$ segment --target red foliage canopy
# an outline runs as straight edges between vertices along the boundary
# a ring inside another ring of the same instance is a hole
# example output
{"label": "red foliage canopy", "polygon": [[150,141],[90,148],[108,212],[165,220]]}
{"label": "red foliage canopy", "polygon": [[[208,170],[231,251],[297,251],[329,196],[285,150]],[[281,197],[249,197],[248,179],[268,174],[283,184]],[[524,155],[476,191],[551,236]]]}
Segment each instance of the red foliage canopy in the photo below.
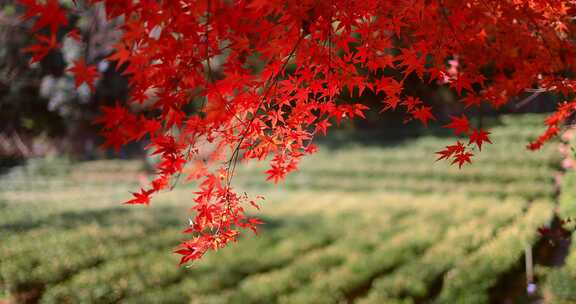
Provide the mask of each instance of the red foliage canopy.
{"label": "red foliage canopy", "polygon": [[[316,135],[325,133],[333,122],[364,116],[365,105],[343,101],[342,96],[358,97],[370,89],[382,99],[382,111],[404,111],[408,120],[416,120],[425,125],[436,119],[429,104],[404,92],[404,85],[408,76],[414,75],[423,81],[451,87],[467,108],[486,103],[498,108],[528,90],[555,91],[567,101],[545,122],[549,130],[528,147],[534,150],[557,133],[563,122],[576,108],[573,96],[576,83],[569,75],[575,70],[574,23],[576,8],[573,1],[549,0],[271,0],[153,0],[88,0],[75,2],[75,13],[94,5],[103,5],[108,19],[122,18],[123,35],[110,59],[126,65],[125,73],[130,76],[130,104],[142,104],[145,111],[135,112],[120,106],[104,108],[100,120],[107,145],[116,148],[147,136],[151,142],[148,148],[160,156],[156,177],[149,187],[134,194],[130,204],[148,204],[152,195],[169,187],[183,171],[200,184],[194,200],[194,219],[186,230],[191,236],[176,252],[182,255],[182,263],[201,258],[208,250],[221,248],[237,238],[242,228],[254,229],[260,222],[245,215],[244,208],[255,201],[235,192],[230,185],[237,161],[272,157],[267,178],[277,182],[296,169],[300,158],[317,150],[311,143]],[[66,12],[57,1],[19,0],[27,10],[23,18],[32,20],[31,31],[37,33],[38,43],[26,49],[36,62],[50,50],[61,46],[55,37],[59,28],[67,27],[76,37],[83,34],[69,28]],[[444,126],[469,137],[468,145],[459,141],[437,154],[460,166],[471,161],[474,150],[490,140],[486,131],[472,128],[465,116],[454,118]],[[76,84],[88,83],[91,87],[98,76],[95,70],[79,60],[70,71],[77,77]],[[210,142],[213,148],[202,157],[200,147]],[[193,114],[182,109],[195,107]]]}

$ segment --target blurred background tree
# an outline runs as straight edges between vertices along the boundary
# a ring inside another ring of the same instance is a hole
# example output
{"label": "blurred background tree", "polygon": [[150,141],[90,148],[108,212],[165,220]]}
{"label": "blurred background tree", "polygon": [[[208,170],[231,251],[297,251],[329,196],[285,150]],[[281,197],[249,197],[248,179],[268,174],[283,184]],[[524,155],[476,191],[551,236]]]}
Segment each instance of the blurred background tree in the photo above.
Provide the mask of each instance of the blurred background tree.
{"label": "blurred background tree", "polygon": [[[0,1],[0,154],[3,159],[15,159],[54,154],[63,154],[83,158],[97,157],[99,140],[96,134],[96,128],[91,123],[101,104],[125,101],[128,90],[127,80],[115,64],[105,59],[113,50],[113,43],[118,39],[118,30],[114,22],[105,21],[102,6],[92,6],[87,14],[75,16],[73,10],[69,10],[71,24],[79,27],[83,33],[81,42],[65,29],[60,30],[58,39],[62,42],[63,48],[52,51],[39,62],[30,64],[30,55],[21,51],[31,43],[32,36],[27,29],[29,25],[21,20],[21,9],[12,1]],[[75,89],[73,78],[65,72],[77,58],[82,58],[89,64],[95,64],[102,75],[93,94],[86,84]]]}

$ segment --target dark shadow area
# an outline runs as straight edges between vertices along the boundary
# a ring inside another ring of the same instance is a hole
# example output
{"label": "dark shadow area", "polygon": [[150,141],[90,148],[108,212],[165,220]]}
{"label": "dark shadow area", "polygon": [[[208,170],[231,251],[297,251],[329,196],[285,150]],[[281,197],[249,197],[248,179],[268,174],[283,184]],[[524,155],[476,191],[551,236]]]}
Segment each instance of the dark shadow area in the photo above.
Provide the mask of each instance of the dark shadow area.
{"label": "dark shadow area", "polygon": [[0,176],[5,174],[9,172],[13,168],[25,164],[25,160],[21,158],[13,157],[0,157]]}
{"label": "dark shadow area", "polygon": [[45,290],[45,285],[38,283],[32,283],[20,286],[13,296],[14,300],[14,303],[27,304],[33,304],[38,303],[42,295]]}
{"label": "dark shadow area", "polygon": [[[415,122],[410,122],[409,124],[395,123],[385,126],[380,127],[362,128],[361,127],[349,129],[340,128],[336,127],[325,136],[315,138],[316,143],[321,144],[326,147],[333,150],[347,148],[351,145],[356,145],[382,147],[396,147],[401,146],[421,137],[427,136],[431,136],[443,138],[453,138],[454,134],[451,129],[442,128],[443,123],[437,123],[426,128],[419,125]],[[481,124],[483,128],[487,129],[503,125],[503,123],[498,115],[493,117],[484,117],[481,122],[477,117],[469,117],[471,125],[476,127]]]}
{"label": "dark shadow area", "polygon": [[97,223],[101,225],[111,224],[113,220],[120,218],[129,214],[131,212],[124,208],[116,207],[114,208],[99,210],[81,211],[67,211],[57,214],[47,216],[47,217],[32,221],[20,221],[0,226],[0,229],[15,232],[24,232],[45,226],[49,226],[52,228],[58,228],[69,229],[90,223]]}
{"label": "dark shadow area", "polygon": [[92,224],[96,224],[100,226],[119,226],[137,224],[142,220],[130,218],[137,212],[149,212],[153,219],[148,222],[155,227],[160,226],[169,227],[184,223],[184,219],[179,219],[177,215],[181,209],[173,207],[162,207],[155,210],[146,211],[140,210],[126,206],[119,206],[110,208],[96,210],[82,211],[66,211],[35,220],[24,220],[2,225],[0,226],[0,230],[22,233],[43,227],[49,227],[53,229],[72,229],[83,225]]}
{"label": "dark shadow area", "polygon": [[548,236],[543,236],[534,246],[534,259],[536,264],[548,267],[560,267],[565,264],[565,260],[569,253],[572,235],[569,231],[563,229],[562,226],[561,219],[555,214],[549,229],[552,233]]}
{"label": "dark shadow area", "polygon": [[414,298],[413,300],[415,304],[423,304],[434,303],[434,301],[440,294],[442,290],[444,282],[445,274],[446,276],[447,271],[444,271],[436,277],[432,282],[429,287],[426,294],[422,296]]}
{"label": "dark shadow area", "polygon": [[[528,304],[537,303],[536,301],[540,299],[539,294],[533,294],[531,295],[527,293],[527,289],[525,265],[525,255],[523,254],[513,267],[508,270],[505,274],[501,275],[496,283],[489,291],[490,297],[490,303],[495,304]],[[538,281],[534,283],[540,285]]]}

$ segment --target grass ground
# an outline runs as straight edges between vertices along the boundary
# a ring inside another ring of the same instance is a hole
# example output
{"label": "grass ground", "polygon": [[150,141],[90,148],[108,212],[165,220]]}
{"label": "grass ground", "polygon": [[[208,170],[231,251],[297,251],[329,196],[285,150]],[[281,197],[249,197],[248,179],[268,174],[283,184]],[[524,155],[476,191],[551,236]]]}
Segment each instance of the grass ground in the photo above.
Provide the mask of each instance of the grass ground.
{"label": "grass ground", "polygon": [[319,153],[302,162],[300,170],[278,186],[264,182],[263,165],[244,164],[235,180],[236,187],[267,197],[259,216],[266,222],[259,236],[248,236],[232,247],[210,255],[190,268],[177,268],[178,258],[169,252],[183,236],[179,233],[187,222],[186,206],[190,205],[193,188],[184,186],[163,194],[149,207],[125,206],[118,204],[128,198],[128,190],[136,190],[141,164],[130,161],[98,161],[70,164],[64,161],[33,161],[0,177],[0,286],[6,299],[22,302],[61,303],[421,303],[498,303],[504,295],[494,292],[521,262],[525,246],[538,242],[537,227],[551,223],[554,207],[554,178],[558,161],[553,144],[534,154],[522,148],[528,140],[540,131],[541,116],[503,117],[492,129],[494,145],[486,147],[473,165],[461,170],[434,160],[434,153],[454,139],[430,135],[392,144],[376,144],[379,140],[352,140],[347,137],[326,142]]}

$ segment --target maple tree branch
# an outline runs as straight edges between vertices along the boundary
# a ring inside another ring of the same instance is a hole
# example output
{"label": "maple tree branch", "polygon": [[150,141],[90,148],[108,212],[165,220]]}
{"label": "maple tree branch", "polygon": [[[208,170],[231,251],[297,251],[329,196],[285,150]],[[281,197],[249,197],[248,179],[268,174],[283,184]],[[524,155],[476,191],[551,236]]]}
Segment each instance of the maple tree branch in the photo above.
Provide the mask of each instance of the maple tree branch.
{"label": "maple tree branch", "polygon": [[515,110],[517,110],[525,106],[531,102],[533,100],[539,96],[542,92],[543,91],[535,91],[529,96],[525,98],[518,102],[515,106]]}
{"label": "maple tree branch", "polygon": [[451,22],[449,21],[448,16],[446,11],[447,9],[444,5],[444,1],[442,0],[440,2],[439,0],[440,7],[440,11],[442,16],[444,20],[451,32],[453,36],[456,41],[460,46],[461,49],[465,49],[464,44],[462,43],[457,35],[455,30]]}
{"label": "maple tree branch", "polygon": [[[226,188],[227,194],[225,206],[227,214],[231,212],[231,206],[229,197],[230,193],[229,192],[232,179],[235,173],[236,167],[239,160],[240,152],[240,148],[248,133],[254,121],[258,115],[258,110],[266,100],[272,89],[276,87],[278,81],[278,77],[286,68],[292,56],[294,55],[304,36],[303,34],[300,34],[297,41],[285,60],[278,73],[266,81],[264,85],[265,89],[265,92],[257,106],[253,115],[244,130],[234,149],[232,154],[226,165]],[[220,228],[224,223],[224,219],[221,219],[214,234],[218,234],[220,232]]]}
{"label": "maple tree branch", "polygon": [[278,76],[284,71],[287,66],[290,59],[295,53],[304,36],[305,35],[301,34],[298,39],[293,48],[289,54],[286,58],[285,61],[277,74],[273,76],[272,84],[270,84],[269,79],[265,85],[265,92],[254,113],[243,133],[240,138],[239,141],[234,150],[231,158],[228,162],[228,168],[232,167],[232,171],[227,171],[227,185],[229,186],[231,182],[231,177],[235,173],[236,164],[238,160],[240,147],[243,142],[244,141],[248,131],[258,114],[257,113],[258,109],[262,106],[272,89],[277,84]]}
{"label": "maple tree branch", "polygon": [[[211,66],[211,62],[210,58],[211,58],[209,50],[210,49],[209,38],[210,25],[211,7],[211,0],[207,0],[207,11],[205,36],[206,50],[206,57],[207,67],[208,71],[207,72],[209,80],[212,84],[216,82],[213,71]],[[243,124],[246,123],[239,117],[238,117],[237,113],[231,110],[226,102],[223,95],[218,87],[215,88],[221,100],[223,100],[225,109],[231,114],[240,122]],[[203,105],[202,111],[204,107]]]}
{"label": "maple tree branch", "polygon": [[[206,58],[208,69],[208,74],[211,79],[212,77],[212,72],[210,64],[209,43],[209,34],[211,6],[211,0],[208,0],[207,2],[206,25],[205,33],[206,53]],[[174,189],[180,179],[182,174],[182,170],[180,170],[173,183],[170,188],[170,192]],[[186,160],[190,160],[190,154],[193,144],[188,144],[187,150],[185,154]],[[203,100],[200,108],[198,113],[202,113],[207,103],[207,95]]]}
{"label": "maple tree branch", "polygon": [[544,93],[549,92],[553,89],[556,89],[554,88],[550,89],[542,88],[536,88],[534,89],[526,89],[525,92],[532,93],[531,95],[521,100],[515,105],[515,109],[517,110],[525,106],[532,101],[541,94]]}
{"label": "maple tree branch", "polygon": [[[521,11],[523,15],[527,18],[529,22],[529,23],[536,29],[532,32],[541,38],[542,40],[543,45],[544,43],[544,47],[550,56],[551,59],[556,57],[552,52],[548,41],[543,34],[542,28],[537,24],[534,20],[525,10],[526,9],[522,9]],[[484,1],[486,0],[480,0],[480,2],[486,9],[491,10],[492,10],[489,5]],[[564,45],[563,41],[559,40],[560,43]],[[556,63],[552,60],[552,64]],[[562,60],[564,61],[564,59],[561,55]],[[560,70],[561,66],[559,69]]]}

